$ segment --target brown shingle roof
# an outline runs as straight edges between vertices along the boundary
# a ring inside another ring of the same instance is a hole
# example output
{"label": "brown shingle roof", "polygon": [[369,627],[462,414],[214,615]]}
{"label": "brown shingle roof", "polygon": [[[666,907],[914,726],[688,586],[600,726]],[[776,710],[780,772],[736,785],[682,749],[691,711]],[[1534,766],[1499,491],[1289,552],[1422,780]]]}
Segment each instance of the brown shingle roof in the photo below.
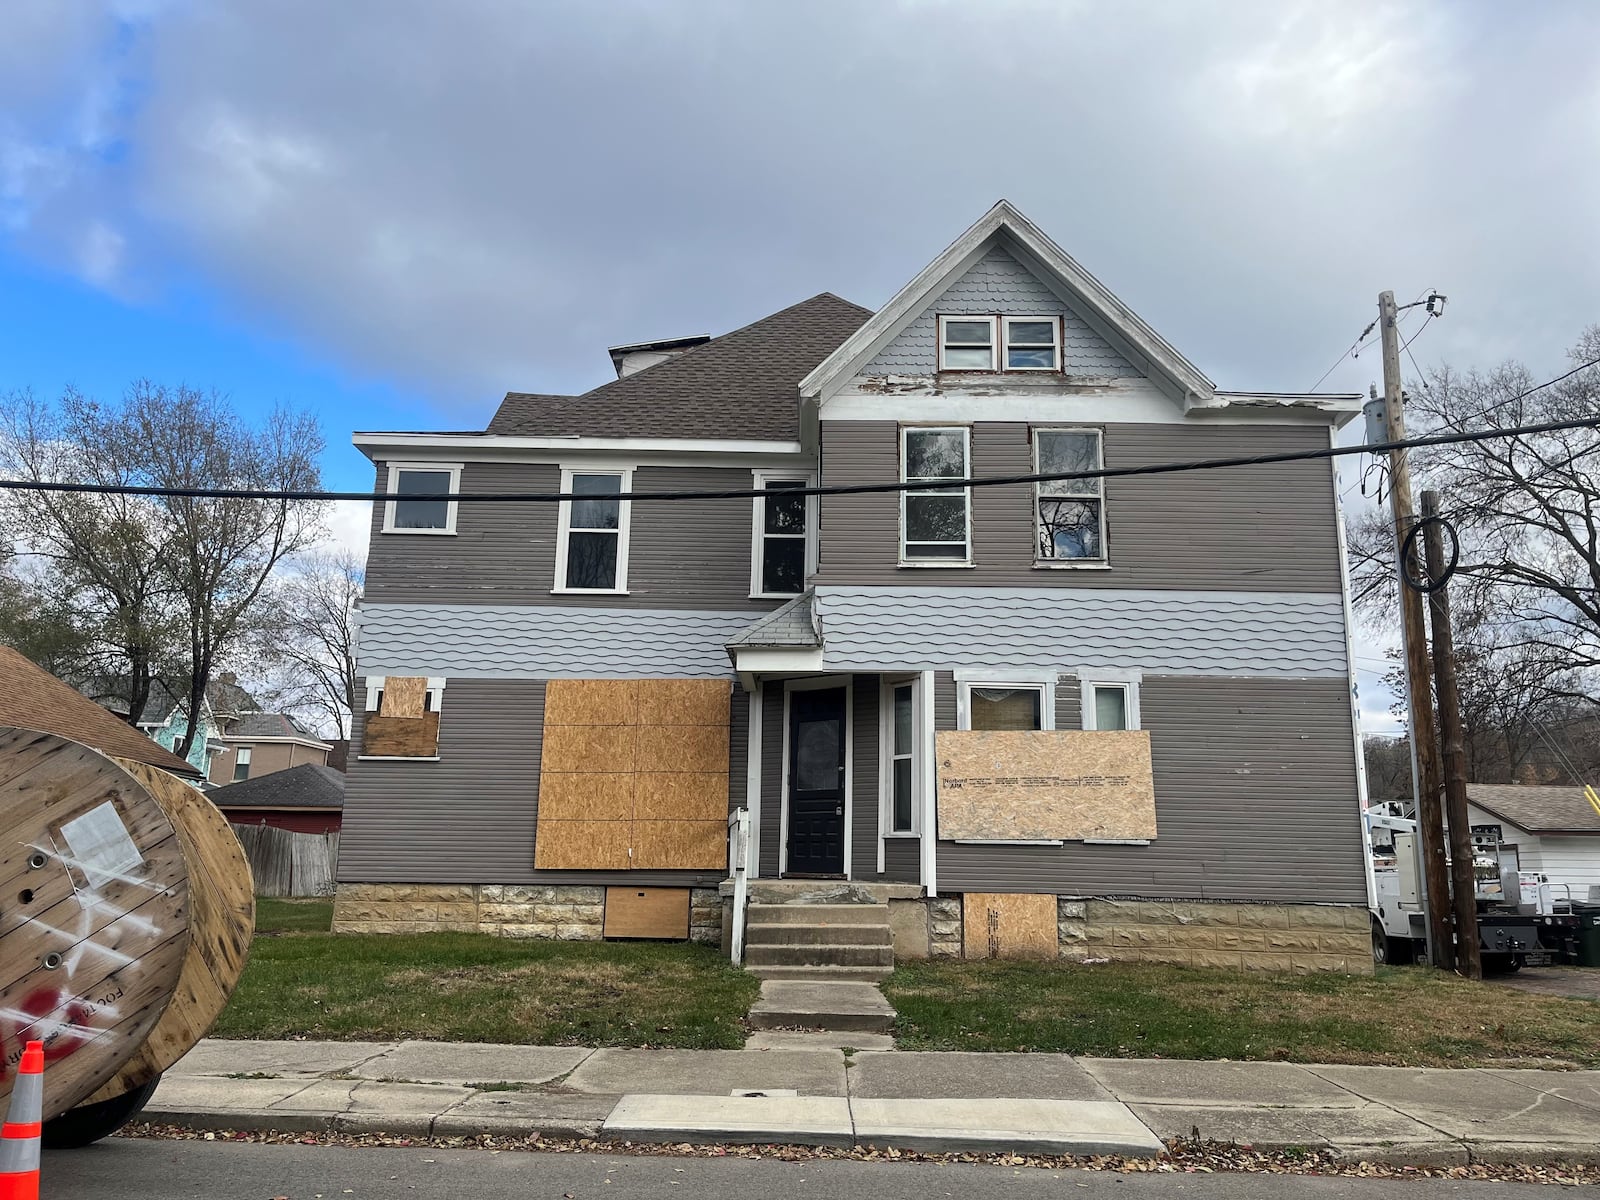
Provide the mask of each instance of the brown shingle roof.
{"label": "brown shingle roof", "polygon": [[1511,785],[1468,784],[1468,798],[1470,802],[1531,833],[1600,833],[1600,814],[1586,800],[1582,786]]}
{"label": "brown shingle roof", "polygon": [[200,778],[201,772],[10,647],[0,646],[0,725],[17,726],[57,734],[107,754],[132,759],[185,777]]}
{"label": "brown shingle roof", "polygon": [[490,434],[665,437],[719,439],[795,440],[799,437],[798,386],[800,381],[871,316],[869,311],[829,293],[822,293],[637,373],[612,381],[576,397],[509,392],[487,427]]}

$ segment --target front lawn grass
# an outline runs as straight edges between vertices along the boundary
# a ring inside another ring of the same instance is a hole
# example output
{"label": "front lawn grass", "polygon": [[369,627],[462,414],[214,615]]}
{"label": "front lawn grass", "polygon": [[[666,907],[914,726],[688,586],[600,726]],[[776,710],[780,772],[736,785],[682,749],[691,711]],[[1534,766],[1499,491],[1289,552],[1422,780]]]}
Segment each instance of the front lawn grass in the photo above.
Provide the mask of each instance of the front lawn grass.
{"label": "front lawn grass", "polygon": [[759,990],[759,981],[732,967],[715,949],[693,944],[526,941],[469,933],[353,935],[295,931],[302,928],[328,929],[319,902],[258,901],[258,932],[243,979],[211,1034],[222,1038],[390,1040],[408,1038],[508,1043],[691,1048],[740,1048],[745,1036],[741,1021]]}
{"label": "front lawn grass", "polygon": [[896,1037],[902,1049],[984,1051],[1054,1051],[1088,1056],[1255,1060],[1415,1066],[1600,1066],[1600,1002],[1545,996],[1465,980],[1423,968],[1383,968],[1373,977],[1333,975],[1262,975],[1150,965],[927,961],[901,964],[883,987],[899,1014]]}
{"label": "front lawn grass", "polygon": [[298,899],[256,897],[256,933],[303,932],[326,932],[331,928],[333,905],[332,898]]}

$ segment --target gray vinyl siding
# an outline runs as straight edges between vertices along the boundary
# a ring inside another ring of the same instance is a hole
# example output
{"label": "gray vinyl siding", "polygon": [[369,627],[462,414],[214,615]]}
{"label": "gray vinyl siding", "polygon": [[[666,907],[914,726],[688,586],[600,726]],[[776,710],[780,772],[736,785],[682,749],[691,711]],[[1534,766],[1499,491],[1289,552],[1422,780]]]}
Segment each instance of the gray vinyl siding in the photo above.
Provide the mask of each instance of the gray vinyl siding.
{"label": "gray vinyl siding", "polygon": [[[1032,485],[984,487],[972,490],[973,568],[898,568],[899,500],[893,492],[826,496],[821,499],[820,584],[858,584],[1339,592],[1341,584],[1330,463],[1316,461],[1105,480],[1110,569],[1035,569]],[[1327,448],[1327,427],[1119,423],[1104,426],[1105,466],[1114,467]],[[833,486],[899,479],[899,427],[892,421],[823,421],[821,436],[822,482]],[[972,425],[970,469],[975,476],[1027,474],[1034,470],[1028,423],[985,422]]]}
{"label": "gray vinyl siding", "polygon": [[851,808],[852,841],[850,874],[853,879],[872,879],[876,877],[879,829],[879,677],[875,675],[855,675],[852,686],[853,722],[851,753],[852,757]]}
{"label": "gray vinyl siding", "polygon": [[1055,729],[1066,730],[1080,729],[1082,724],[1081,689],[1079,680],[1072,676],[1058,677],[1055,693]]}
{"label": "gray vinyl siding", "polygon": [[[1333,680],[1228,680],[1146,676],[1140,690],[1142,724],[1151,734],[1159,836],[1148,846],[1093,846],[1070,842],[1060,847],[980,846],[941,842],[938,847],[938,885],[941,892],[990,891],[1295,902],[1364,903],[1365,891],[1348,686]],[[954,726],[954,683],[941,672],[938,728]]]}
{"label": "gray vinyl siding", "polygon": [[762,689],[761,826],[759,833],[760,875],[764,878],[777,878],[780,872],[783,789],[785,766],[783,760],[785,707],[783,680],[768,680]]}
{"label": "gray vinyl siding", "polygon": [[[559,515],[557,503],[469,502],[458,504],[455,536],[382,533],[385,504],[375,504],[365,597],[367,603],[585,605],[597,608],[634,608],[767,611],[782,601],[749,599],[753,502],[738,500],[640,503],[632,506],[626,595],[552,595]],[[550,464],[468,463],[463,468],[460,487],[462,493],[559,492],[560,468]],[[631,484],[637,491],[750,489],[753,477],[747,468],[638,467]],[[387,483],[387,465],[378,463],[379,488]]]}
{"label": "gray vinyl siding", "polygon": [[1058,298],[1055,292],[1004,249],[996,246],[953,282],[876,355],[860,374],[868,376],[897,375],[934,375],[937,370],[937,315],[961,314],[1059,317],[1063,319],[1062,364],[1068,376],[1137,377],[1140,372]]}
{"label": "gray vinyl siding", "polygon": [[921,847],[920,838],[897,837],[885,839],[885,870],[882,878],[888,881],[915,883],[921,882]]}
{"label": "gray vinyl siding", "polygon": [[[492,680],[450,678],[440,707],[439,762],[362,761],[360,756],[365,715],[360,697],[353,727],[338,869],[340,882],[495,884],[571,883],[652,886],[713,885],[725,877],[723,871],[537,871],[533,869],[545,688],[543,680]],[[734,692],[729,804],[741,802],[744,792],[744,741],[747,724],[743,692]]]}

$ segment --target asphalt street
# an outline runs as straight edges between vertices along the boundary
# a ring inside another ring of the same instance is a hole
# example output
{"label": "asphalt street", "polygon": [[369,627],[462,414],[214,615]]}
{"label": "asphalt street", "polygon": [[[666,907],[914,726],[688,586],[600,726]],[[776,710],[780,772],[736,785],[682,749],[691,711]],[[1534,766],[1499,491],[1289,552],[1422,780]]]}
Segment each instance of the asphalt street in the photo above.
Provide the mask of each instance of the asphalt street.
{"label": "asphalt street", "polygon": [[985,1200],[1107,1196],[1122,1200],[1181,1197],[1185,1200],[1272,1200],[1289,1197],[1323,1200],[1488,1200],[1492,1198],[1550,1196],[1553,1189],[1534,1185],[1297,1177],[1265,1174],[1150,1175],[1057,1171],[972,1165],[811,1160],[795,1163],[767,1160],[565,1155],[461,1150],[362,1148],[112,1139],[80,1151],[46,1153],[42,1170],[42,1196],[80,1200],[384,1200],[388,1197],[490,1200],[641,1200],[664,1197],[691,1200],[741,1200],[814,1196],[855,1200]]}

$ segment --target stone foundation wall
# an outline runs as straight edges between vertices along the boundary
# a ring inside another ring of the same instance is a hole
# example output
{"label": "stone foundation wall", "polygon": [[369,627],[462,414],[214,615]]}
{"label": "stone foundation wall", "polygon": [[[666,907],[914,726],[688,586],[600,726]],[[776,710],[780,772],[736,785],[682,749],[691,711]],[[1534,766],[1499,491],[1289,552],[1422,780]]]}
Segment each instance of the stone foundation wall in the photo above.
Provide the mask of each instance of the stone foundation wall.
{"label": "stone foundation wall", "polygon": [[[606,887],[590,885],[467,885],[343,883],[337,887],[332,930],[341,933],[403,933],[453,931],[489,933],[507,937],[570,940],[601,940],[603,936]],[[721,937],[721,904],[715,887],[690,889],[690,940],[715,944]]]}
{"label": "stone foundation wall", "polygon": [[1343,906],[1175,901],[1090,900],[1058,898],[1059,953],[1062,958],[1163,963],[1199,967],[1260,971],[1373,973],[1369,915],[1363,907]]}

